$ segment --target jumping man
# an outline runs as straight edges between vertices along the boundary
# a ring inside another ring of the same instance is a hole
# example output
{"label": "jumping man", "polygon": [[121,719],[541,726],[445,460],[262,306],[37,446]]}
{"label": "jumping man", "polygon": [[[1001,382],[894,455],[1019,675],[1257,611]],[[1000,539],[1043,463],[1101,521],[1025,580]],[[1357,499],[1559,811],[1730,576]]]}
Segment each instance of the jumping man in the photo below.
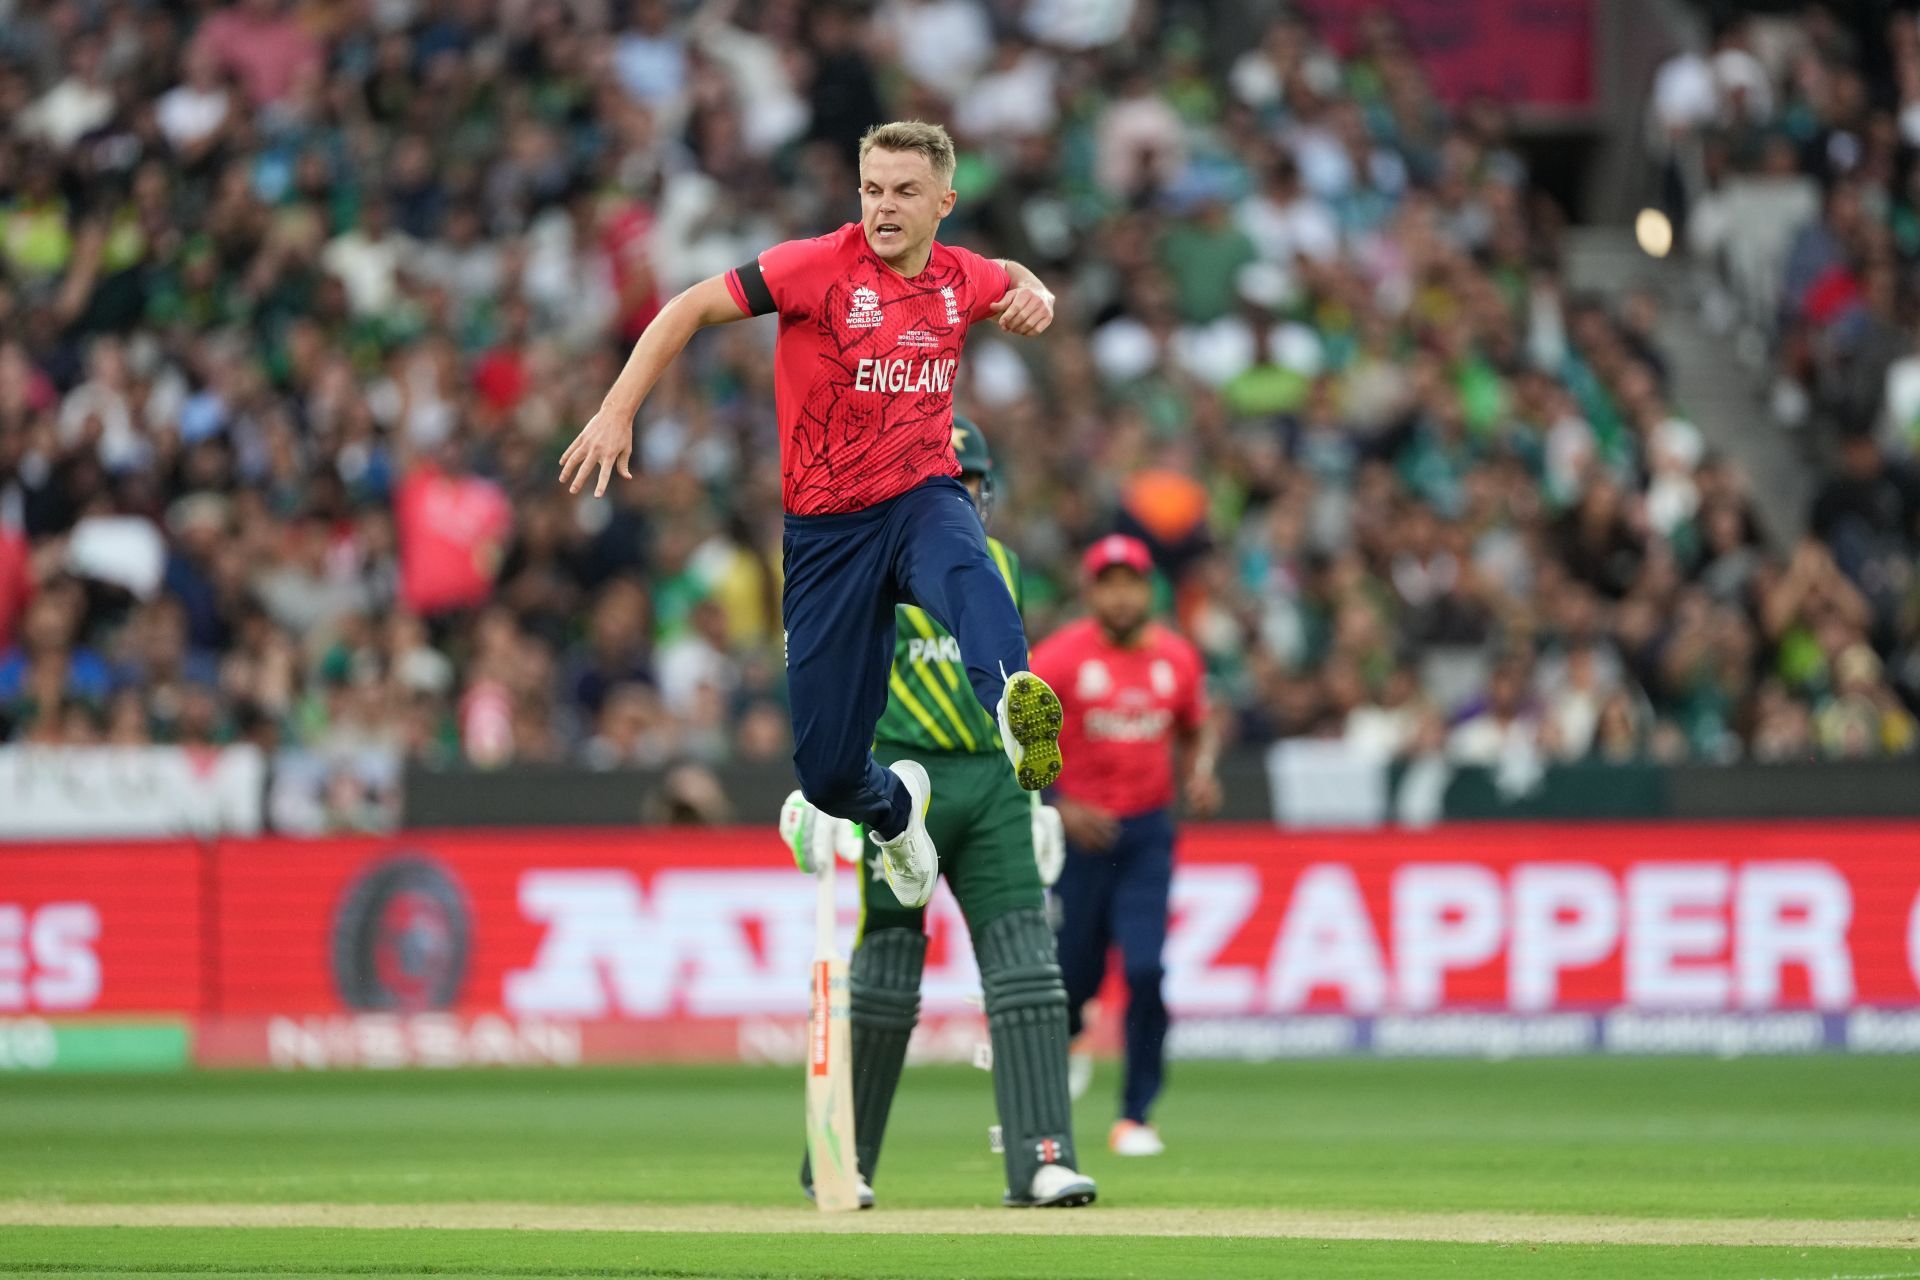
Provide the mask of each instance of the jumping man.
{"label": "jumping man", "polygon": [[647,327],[599,411],[561,456],[560,480],[576,493],[596,471],[595,495],[603,493],[613,469],[628,477],[635,413],[666,366],[701,327],[777,311],[775,395],[780,431],[785,512],[783,609],[796,770],[804,797],[822,811],[864,825],[879,846],[886,881],[904,906],[923,906],[934,889],[938,857],[924,823],[931,796],[926,770],[909,759],[882,770],[869,750],[887,697],[897,604],[916,604],[956,636],[974,698],[993,715],[1020,786],[1033,791],[1052,783],[1060,768],[1060,701],[1029,669],[1020,614],[989,550],[976,508],[958,480],[952,441],[952,389],[968,326],[991,317],[1013,335],[1037,335],[1052,323],[1054,297],[1027,268],[936,242],[934,232],[953,207],[954,148],[943,127],[897,121],[870,129],[860,143],[861,219],[823,237],[779,243],[733,271],[701,281],[674,298]]}
{"label": "jumping man", "polygon": [[[953,638],[922,610],[904,606],[898,611],[888,704],[878,726],[876,750],[923,764],[935,786],[927,821],[942,851],[942,868],[965,915],[982,976],[993,1052],[993,1078],[1003,1137],[1008,1206],[1081,1206],[1095,1200],[1095,1182],[1076,1172],[1067,1076],[1067,997],[1042,904],[1042,884],[1057,878],[1065,851],[1058,815],[1016,785],[1003,766],[994,721],[964,693],[964,672]],[[919,992],[928,944],[922,908],[904,906],[870,864],[863,875],[861,927],[850,970],[855,1137],[863,1203],[871,1203],[871,1189],[885,1128],[919,1009]],[[978,427],[956,417],[953,434],[962,479],[986,520],[990,508],[992,459]],[[989,538],[989,549],[1016,600],[1019,594],[1018,560],[1002,544]],[[795,859],[810,872],[810,812],[782,826],[795,832]],[[811,1192],[810,1172],[803,1162],[802,1183]]]}

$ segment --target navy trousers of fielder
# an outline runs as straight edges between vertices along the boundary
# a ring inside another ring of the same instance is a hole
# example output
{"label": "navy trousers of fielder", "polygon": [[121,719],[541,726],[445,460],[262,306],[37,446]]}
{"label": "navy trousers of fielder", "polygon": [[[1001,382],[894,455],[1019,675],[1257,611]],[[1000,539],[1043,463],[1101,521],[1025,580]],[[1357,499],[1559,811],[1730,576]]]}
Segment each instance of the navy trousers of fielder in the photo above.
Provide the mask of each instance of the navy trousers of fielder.
{"label": "navy trousers of fielder", "polygon": [[1017,608],[988,548],[985,533],[971,498],[958,480],[941,476],[858,513],[785,517],[783,612],[797,773],[803,795],[821,811],[864,824],[885,839],[897,835],[908,822],[910,801],[904,784],[871,757],[873,733],[887,703],[897,604],[918,605],[957,638],[975,695],[991,714],[998,704],[1006,677],[1028,666],[1025,634]]}
{"label": "navy trousers of fielder", "polygon": [[1119,837],[1110,851],[1092,852],[1069,846],[1067,861],[1054,891],[1059,905],[1058,956],[1068,997],[1070,1035],[1080,1035],[1084,1005],[1097,993],[1105,977],[1110,948],[1119,946],[1128,993],[1125,1023],[1126,1062],[1122,1104],[1124,1118],[1143,1123],[1164,1081],[1164,1046],[1169,1020],[1162,992],[1162,959],[1168,920],[1174,832],[1170,811],[1163,809],[1121,820]]}

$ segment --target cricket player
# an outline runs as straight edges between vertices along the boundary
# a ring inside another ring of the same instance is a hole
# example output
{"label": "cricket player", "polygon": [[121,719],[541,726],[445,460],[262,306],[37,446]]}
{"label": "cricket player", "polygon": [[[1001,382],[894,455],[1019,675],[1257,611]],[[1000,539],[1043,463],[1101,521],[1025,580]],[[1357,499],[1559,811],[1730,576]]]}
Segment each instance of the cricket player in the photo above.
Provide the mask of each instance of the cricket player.
{"label": "cricket player", "polygon": [[1169,1022],[1161,988],[1173,857],[1176,754],[1185,757],[1185,798],[1190,811],[1201,817],[1217,809],[1221,796],[1215,768],[1219,742],[1207,715],[1201,659],[1192,644],[1149,618],[1151,554],[1140,540],[1115,533],[1096,542],[1082,558],[1084,592],[1091,616],[1062,628],[1033,651],[1033,669],[1059,689],[1066,709],[1063,741],[1070,762],[1055,791],[1069,850],[1055,891],[1059,910],[1059,951],[1073,1035],[1081,1034],[1083,1009],[1104,981],[1110,947],[1120,949],[1128,995],[1125,1019],[1125,1074],[1119,1119],[1110,1133],[1110,1149],[1124,1156],[1158,1155],[1165,1147],[1147,1117],[1164,1079],[1164,1044]]}
{"label": "cricket player", "polygon": [[952,388],[969,326],[990,317],[1016,336],[1041,334],[1053,320],[1054,296],[1029,269],[936,242],[934,231],[955,205],[953,143],[940,125],[896,121],[869,129],[859,148],[861,219],[825,236],[779,243],[732,271],[702,281],[675,297],[646,328],[599,411],[562,454],[559,479],[575,493],[596,473],[595,496],[603,493],[614,468],[629,476],[635,414],[663,371],[699,328],[776,312],[775,385],[785,505],[783,614],[796,769],[804,797],[823,812],[864,825],[880,848],[883,872],[899,901],[915,908],[929,900],[937,873],[937,851],[925,824],[932,786],[924,767],[909,759],[883,770],[871,754],[875,727],[887,702],[897,604],[916,604],[956,637],[973,699],[992,715],[1020,786],[1037,791],[1058,776],[1060,702],[1029,670],[1022,621],[959,474],[952,444]]}
{"label": "cricket player", "polygon": [[[935,797],[927,821],[942,854],[942,868],[968,921],[985,993],[1007,1180],[1004,1204],[1025,1207],[1085,1205],[1095,1200],[1095,1182],[1076,1171],[1067,1078],[1067,996],[1043,909],[1042,884],[1058,876],[1065,849],[1058,814],[1016,784],[1003,763],[994,720],[965,693],[965,670],[954,638],[920,608],[898,608],[887,705],[877,728],[876,752],[919,762],[933,779]],[[863,1207],[871,1202],[871,1186],[891,1105],[919,1009],[919,992],[927,945],[923,907],[904,905],[870,863],[864,872],[861,929],[850,967],[854,1125]],[[983,434],[969,420],[955,417],[953,439],[962,480],[985,521],[991,508],[993,462]],[[988,548],[1007,589],[1019,600],[1018,559],[995,539]],[[804,823],[782,823],[794,831],[795,860],[808,871],[812,843]],[[811,1172],[803,1161],[802,1182],[811,1194]],[[796,792],[788,806],[805,803]]]}

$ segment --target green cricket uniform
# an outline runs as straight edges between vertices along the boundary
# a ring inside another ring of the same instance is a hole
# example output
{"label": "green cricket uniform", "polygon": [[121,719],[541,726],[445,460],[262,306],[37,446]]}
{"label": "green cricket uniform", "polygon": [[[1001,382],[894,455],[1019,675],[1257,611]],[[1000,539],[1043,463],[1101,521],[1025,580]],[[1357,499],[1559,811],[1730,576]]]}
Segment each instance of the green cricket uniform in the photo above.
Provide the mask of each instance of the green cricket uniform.
{"label": "green cricket uniform", "polygon": [[[876,730],[874,757],[884,765],[905,757],[925,765],[932,782],[932,801],[925,821],[947,878],[972,930],[978,932],[1004,912],[1023,907],[1042,908],[1042,894],[1032,846],[1033,795],[1019,788],[1003,750],[995,721],[972,694],[956,640],[920,608],[902,606],[896,609],[896,640],[888,703]],[[877,859],[869,859],[864,879],[862,932],[891,927],[921,929],[924,909],[902,908],[878,870]],[[1018,607],[1021,602],[1017,557],[996,539],[988,544]]]}

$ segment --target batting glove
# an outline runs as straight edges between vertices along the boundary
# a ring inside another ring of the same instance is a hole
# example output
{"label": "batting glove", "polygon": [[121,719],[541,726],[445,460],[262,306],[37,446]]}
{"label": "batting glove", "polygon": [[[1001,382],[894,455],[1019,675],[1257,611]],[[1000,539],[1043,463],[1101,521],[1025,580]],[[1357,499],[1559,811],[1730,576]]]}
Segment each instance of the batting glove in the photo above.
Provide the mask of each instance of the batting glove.
{"label": "batting glove", "polygon": [[796,788],[786,799],[778,822],[782,841],[793,857],[796,867],[804,873],[813,875],[819,864],[815,853],[830,848],[844,863],[858,862],[863,855],[863,831],[859,825],[820,812]]}

